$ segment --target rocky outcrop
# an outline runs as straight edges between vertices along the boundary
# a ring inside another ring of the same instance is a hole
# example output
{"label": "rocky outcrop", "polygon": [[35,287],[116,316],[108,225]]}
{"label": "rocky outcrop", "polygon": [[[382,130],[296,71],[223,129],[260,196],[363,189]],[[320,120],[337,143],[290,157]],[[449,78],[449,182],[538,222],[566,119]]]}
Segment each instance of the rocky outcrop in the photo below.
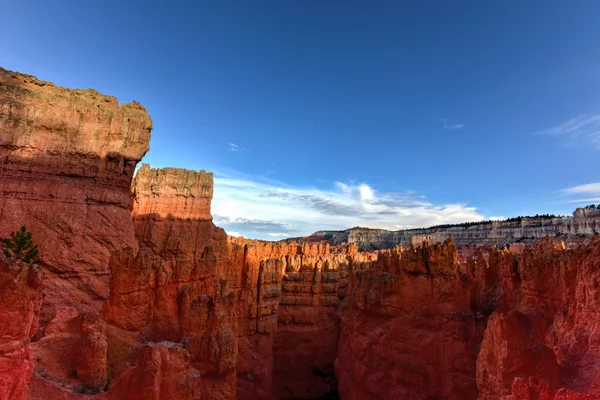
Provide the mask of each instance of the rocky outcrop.
{"label": "rocky outcrop", "polygon": [[143,164],[136,174],[132,187],[134,199],[133,216],[142,219],[150,216],[154,217],[191,220],[212,220],[210,205],[213,194],[213,174],[202,171],[198,172],[194,171],[174,168],[153,169],[147,164]]}
{"label": "rocky outcrop", "polygon": [[139,103],[119,104],[116,98],[103,95],[93,90],[73,90],[59,87],[31,76],[0,69],[0,221],[0,239],[25,224],[40,248],[40,265],[43,272],[46,295],[41,314],[42,323],[48,322],[59,307],[72,306],[82,311],[99,311],[109,292],[109,276],[108,261],[111,251],[127,245],[137,247],[130,211],[130,198],[129,189],[136,164],[148,150],[152,122],[146,111]]}
{"label": "rocky outcrop", "polygon": [[274,243],[231,239],[232,244],[243,248],[242,279],[238,309],[238,324],[240,331],[237,373],[238,399],[276,398],[281,399],[308,399],[335,392],[335,380],[333,372],[333,363],[336,357],[339,332],[339,322],[336,314],[340,300],[345,294],[346,269],[356,251],[354,246],[338,249],[331,253],[329,245],[300,245],[296,243]]}
{"label": "rocky outcrop", "polygon": [[140,351],[139,359],[136,365],[120,377],[112,387],[107,397],[112,400],[128,400],[132,399],[147,400],[169,399],[188,400],[203,398],[200,387],[201,379],[200,372],[190,367],[190,356],[186,350],[179,346],[167,342],[163,343],[145,345]]}
{"label": "rocky outcrop", "polygon": [[341,398],[359,400],[389,398],[418,399],[438,398],[449,399],[473,399],[477,397],[477,388],[475,380],[475,365],[485,323],[479,315],[471,310],[465,271],[461,270],[456,249],[450,241],[440,245],[380,252],[376,260],[366,270],[352,269],[348,281],[348,294],[341,308],[341,335],[335,367]]}
{"label": "rocky outcrop", "polygon": [[39,313],[42,301],[42,291],[41,274],[36,266],[9,259],[0,259],[0,400],[24,400],[27,396],[28,386],[33,370],[33,365],[30,359],[29,341],[37,329]]}
{"label": "rocky outcrop", "polygon": [[537,240],[548,237],[559,237],[567,242],[579,242],[581,237],[589,237],[600,233],[600,208],[577,208],[571,217],[543,216],[514,218],[503,221],[485,221],[478,223],[469,223],[453,225],[444,225],[436,227],[391,231],[380,229],[354,228],[343,231],[318,231],[307,237],[293,240],[314,241],[327,241],[333,245],[352,243],[358,245],[360,251],[370,251],[378,249],[387,249],[399,245],[407,247],[420,245],[424,242],[434,243],[452,240],[459,249],[468,246],[491,248],[495,246],[500,247],[513,244],[532,244]]}
{"label": "rocky outcrop", "polygon": [[587,245],[570,249],[549,240],[533,248],[526,249],[516,260],[512,253],[495,251],[490,256],[490,263],[496,264],[497,285],[493,302],[497,305],[495,313],[490,317],[477,363],[477,380],[480,391],[480,399],[494,399],[499,398],[518,399],[525,393],[531,398],[544,395],[554,399],[600,398],[600,377],[597,372],[600,358],[600,333],[597,326],[600,302],[600,239],[595,239]]}
{"label": "rocky outcrop", "polygon": [[572,249],[549,239],[519,253],[491,249],[486,256],[482,253],[464,263],[459,260],[458,252],[451,243],[414,249],[379,252],[377,261],[364,271],[350,271],[347,297],[341,307],[341,336],[335,365],[341,399],[376,399],[385,397],[417,399],[437,398],[452,399],[600,399],[600,385],[597,369],[600,334],[597,329],[600,276],[600,239]]}
{"label": "rocky outcrop", "polygon": [[[600,399],[599,365],[600,355],[600,238],[589,238],[598,231],[598,210],[589,208],[577,210],[572,218],[538,218],[399,232],[359,229],[313,236],[318,243],[268,242],[231,238],[213,224],[210,209],[214,181],[211,173],[142,166],[129,189],[135,164],[147,149],[150,119],[140,105],[118,105],[116,100],[91,91],[67,90],[25,75],[0,70],[0,237],[24,223],[33,231],[42,259],[39,267],[0,258],[0,399],[223,399],[256,400],[329,398],[339,394],[342,399],[572,399]],[[570,248],[556,239],[547,239],[533,247],[528,242],[548,234],[569,240]],[[385,245],[391,249],[359,253],[358,249]],[[492,247],[518,241],[509,251]],[[48,281],[42,306],[42,273]],[[41,305],[44,327],[37,330]]]}
{"label": "rocky outcrop", "polygon": [[116,377],[136,359],[140,343],[148,341],[157,342],[168,341],[180,344],[189,354],[191,366],[202,374],[200,389],[205,399],[229,399],[235,396],[235,367],[237,359],[237,320],[235,310],[236,295],[230,288],[232,279],[227,235],[213,224],[210,215],[210,202],[212,195],[212,174],[174,169],[151,170],[146,164],[138,172],[134,181],[133,217],[140,250],[129,248],[114,252],[110,262],[111,274],[111,294],[104,307],[104,317],[109,325],[109,349],[108,360],[110,377]]}
{"label": "rocky outcrop", "polygon": [[108,344],[106,334],[105,323],[97,313],[80,313],[74,308],[59,309],[55,316],[45,329],[43,338],[31,344],[32,354],[36,364],[36,373],[51,381],[83,393],[97,393],[104,389],[107,383],[107,356]]}

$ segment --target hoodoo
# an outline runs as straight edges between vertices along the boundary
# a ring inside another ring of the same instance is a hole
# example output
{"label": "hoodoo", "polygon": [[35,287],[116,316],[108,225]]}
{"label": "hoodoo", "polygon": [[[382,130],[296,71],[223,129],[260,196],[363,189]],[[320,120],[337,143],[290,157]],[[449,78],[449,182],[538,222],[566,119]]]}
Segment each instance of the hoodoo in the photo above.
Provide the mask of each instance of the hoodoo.
{"label": "hoodoo", "polygon": [[[397,399],[513,399],[600,399],[600,329],[600,242],[597,210],[577,211],[572,218],[494,222],[475,227],[449,227],[424,231],[414,240],[406,233],[350,230],[345,233],[322,232],[298,241],[272,242],[230,237],[212,221],[213,174],[174,168],[155,169],[146,164],[133,173],[149,145],[151,119],[140,103],[118,104],[116,99],[90,90],[69,90],[26,75],[0,69],[0,239],[25,224],[39,248],[39,260],[28,263],[10,254],[0,257],[0,400],[105,399],[177,400],[332,399],[354,400]],[[526,237],[515,252],[505,247],[519,235]]]}

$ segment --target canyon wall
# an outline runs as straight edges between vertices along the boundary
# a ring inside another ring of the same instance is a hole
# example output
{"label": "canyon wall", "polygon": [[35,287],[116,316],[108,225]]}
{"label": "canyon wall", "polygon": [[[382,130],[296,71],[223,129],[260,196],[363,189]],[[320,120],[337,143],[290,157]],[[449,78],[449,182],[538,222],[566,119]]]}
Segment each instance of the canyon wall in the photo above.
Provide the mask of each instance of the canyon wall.
{"label": "canyon wall", "polygon": [[[157,399],[252,400],[340,398],[363,399],[600,399],[600,317],[600,238],[588,237],[598,230],[597,210],[581,209],[568,221],[511,221],[407,235],[370,230],[311,237],[328,243],[268,242],[229,237],[211,221],[213,178],[211,173],[170,168],[154,169],[144,164],[133,179],[134,167],[148,147],[150,119],[140,104],[118,105],[115,99],[93,92],[64,89],[28,76],[0,70],[0,196],[0,239],[25,223],[40,247],[40,263],[30,265],[0,255],[0,399],[110,399]],[[525,241],[516,253],[491,246],[509,235],[538,238],[545,232],[554,236],[531,246]],[[563,234],[584,236],[569,249],[557,237]],[[390,249],[359,253],[359,248],[385,245]],[[434,243],[450,231],[455,242]],[[475,242],[478,246],[462,252],[461,247]]]}
{"label": "canyon wall", "polygon": [[293,240],[314,241],[326,241],[334,245],[346,243],[353,243],[358,245],[360,251],[368,251],[391,248],[397,245],[406,246],[416,246],[426,242],[433,243],[451,240],[460,248],[467,246],[482,247],[502,247],[516,243],[530,244],[547,236],[552,237],[559,237],[568,242],[572,240],[577,241],[582,237],[589,237],[600,233],[600,208],[577,208],[571,217],[524,217],[503,221],[486,221],[478,223],[451,225],[437,227],[390,231],[382,229],[354,228],[343,231],[318,231],[307,237]]}
{"label": "canyon wall", "polygon": [[31,338],[37,329],[39,313],[42,301],[42,289],[41,274],[37,267],[14,260],[0,260],[0,400],[23,400],[27,398],[28,384],[33,371],[33,365],[31,361],[29,343]]}
{"label": "canyon wall", "polygon": [[63,88],[27,75],[0,69],[0,237],[5,237],[25,224],[40,248],[40,262],[46,293],[41,316],[43,323],[48,322],[58,307],[69,305],[87,311],[99,311],[109,292],[109,278],[108,260],[112,250],[126,246],[137,247],[130,212],[130,186],[136,164],[148,150],[152,122],[146,111],[139,103],[119,104],[116,98],[103,95],[93,90],[74,90]]}
{"label": "canyon wall", "polygon": [[414,249],[382,251],[376,262],[366,271],[351,272],[348,281],[349,294],[341,307],[341,337],[335,365],[341,399],[378,399],[382,398],[427,399],[600,399],[600,376],[598,372],[600,333],[597,328],[600,279],[600,238],[574,249],[566,249],[563,243],[548,239],[518,254],[493,248],[461,263],[455,246],[451,242]]}

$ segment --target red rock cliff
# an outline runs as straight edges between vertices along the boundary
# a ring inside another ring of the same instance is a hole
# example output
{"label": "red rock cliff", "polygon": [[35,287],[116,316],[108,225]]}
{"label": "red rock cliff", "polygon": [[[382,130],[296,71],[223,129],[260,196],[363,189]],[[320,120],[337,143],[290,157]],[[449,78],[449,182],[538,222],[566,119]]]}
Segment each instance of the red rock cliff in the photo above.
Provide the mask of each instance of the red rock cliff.
{"label": "red rock cliff", "polygon": [[367,271],[350,271],[347,297],[341,308],[341,335],[336,365],[340,396],[344,399],[406,398],[411,399],[596,399],[600,398],[600,384],[598,372],[600,333],[597,329],[600,276],[600,238],[574,249],[567,249],[550,240],[524,250],[519,254],[491,249],[486,257],[482,254],[466,263],[459,262],[457,251],[451,243],[409,250],[380,252],[377,261]]}
{"label": "red rock cliff", "polygon": [[0,400],[23,400],[27,398],[28,386],[33,370],[33,365],[30,359],[29,341],[37,329],[39,313],[42,301],[42,287],[40,274],[37,267],[14,260],[0,260]]}
{"label": "red rock cliff", "polygon": [[[358,254],[357,244],[335,247],[322,243],[276,243],[230,238],[211,221],[210,206],[213,190],[212,173],[142,166],[128,191],[135,165],[147,149],[151,121],[140,105],[118,105],[116,100],[91,91],[70,91],[25,75],[0,70],[0,237],[26,223],[40,246],[40,268],[0,258],[0,399],[96,399],[314,399],[339,394],[342,399],[587,399],[600,399],[599,361],[600,357],[600,237],[571,250],[549,239],[533,248],[522,246],[518,253],[497,249],[459,253],[452,242]],[[579,228],[595,228],[595,211],[580,217]],[[38,315],[44,316],[45,328],[29,343],[37,328]]]}
{"label": "red rock cliff", "polygon": [[116,377],[137,358],[139,344],[146,341],[157,342],[167,341],[178,344],[188,355],[190,366],[201,376],[199,393],[206,399],[230,399],[235,397],[237,349],[237,321],[235,311],[236,296],[231,287],[236,277],[231,271],[230,252],[225,232],[213,224],[210,215],[210,203],[212,196],[212,174],[170,168],[157,170],[145,165],[137,172],[133,186],[135,197],[133,204],[133,217],[140,248],[139,253],[131,248],[115,252],[110,262],[112,275],[110,296],[104,307],[104,316],[108,324],[109,349],[108,353],[109,375]]}
{"label": "red rock cliff", "polygon": [[130,214],[130,200],[129,189],[136,164],[148,150],[152,122],[145,109],[139,103],[119,104],[116,98],[103,95],[93,90],[73,90],[59,87],[31,76],[0,69],[0,220],[0,239],[25,224],[39,245],[41,258],[40,263],[47,289],[42,312],[42,321],[48,322],[58,307],[69,305],[85,311],[98,311],[109,292],[109,276],[108,261],[111,251],[126,245],[137,246]]}
{"label": "red rock cliff", "polygon": [[341,333],[335,365],[341,399],[379,399],[383,398],[422,399],[434,398],[453,399],[473,399],[477,397],[477,388],[475,380],[475,365],[485,323],[477,313],[470,309],[468,287],[460,269],[457,251],[452,243],[447,242],[442,245],[428,246],[423,248],[385,251],[379,253],[377,259],[367,270],[352,269],[348,281],[348,294],[341,308]]}

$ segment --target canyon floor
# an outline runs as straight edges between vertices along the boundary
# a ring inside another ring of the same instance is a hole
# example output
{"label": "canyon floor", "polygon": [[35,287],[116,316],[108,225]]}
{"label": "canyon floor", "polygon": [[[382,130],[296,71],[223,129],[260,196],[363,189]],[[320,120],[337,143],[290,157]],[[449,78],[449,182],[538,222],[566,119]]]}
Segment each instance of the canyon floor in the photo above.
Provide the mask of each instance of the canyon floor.
{"label": "canyon floor", "polygon": [[140,103],[119,104],[117,99],[91,90],[68,90],[32,76],[0,69],[0,235],[2,240],[25,224],[39,248],[39,260],[33,264],[0,255],[0,400],[101,399],[221,399],[328,399],[476,399],[585,400],[600,398],[600,208],[581,208],[568,217],[536,217],[398,232],[359,228],[341,232],[321,232],[291,241],[271,242],[231,237],[212,222],[213,174],[173,168],[154,169],[145,163],[133,174],[149,148],[152,119]]}

